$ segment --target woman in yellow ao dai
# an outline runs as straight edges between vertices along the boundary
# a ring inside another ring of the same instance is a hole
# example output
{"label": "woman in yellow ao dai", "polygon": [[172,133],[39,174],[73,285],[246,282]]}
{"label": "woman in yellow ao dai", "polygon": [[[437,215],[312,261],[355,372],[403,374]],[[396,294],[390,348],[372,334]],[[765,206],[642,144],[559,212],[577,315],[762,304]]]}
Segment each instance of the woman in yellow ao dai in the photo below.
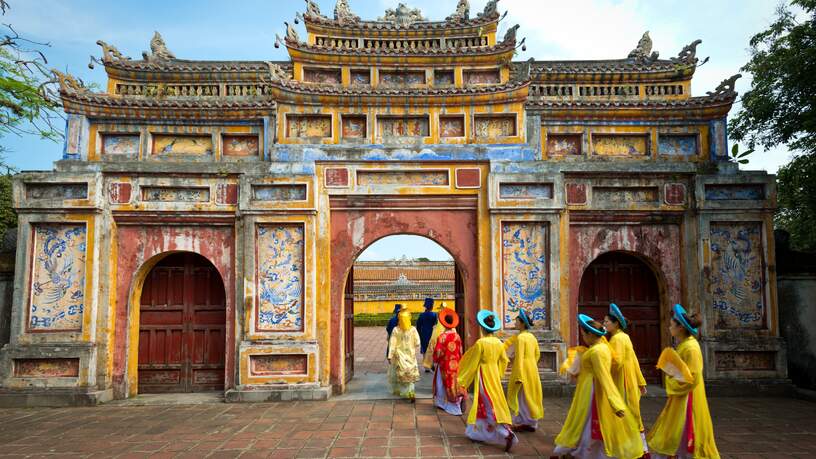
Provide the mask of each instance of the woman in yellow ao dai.
{"label": "woman in yellow ao dai", "polygon": [[512,420],[500,379],[506,370],[509,361],[502,342],[492,334],[501,328],[498,316],[492,311],[482,310],[477,313],[477,321],[482,329],[482,337],[467,350],[460,360],[458,382],[462,387],[467,388],[473,385],[473,402],[467,419],[466,436],[472,440],[504,446],[505,451],[509,451],[519,440],[510,428]]}
{"label": "woman in yellow ao dai", "polygon": [[415,384],[420,378],[416,354],[420,344],[420,338],[416,328],[411,325],[411,315],[407,309],[402,309],[398,314],[398,325],[392,332],[389,340],[388,357],[390,365],[388,375],[388,379],[394,394],[415,402]]}
{"label": "woman in yellow ao dai", "polygon": [[673,317],[670,322],[669,329],[673,338],[679,341],[676,352],[688,368],[691,376],[691,381],[681,381],[667,375],[665,379],[666,391],[668,399],[664,408],[647,436],[647,440],[653,458],[675,457],[679,459],[719,459],[720,455],[716,446],[710,412],[708,407],[703,378],[703,358],[699,343],[695,337],[698,333],[701,322],[698,314],[688,315],[680,304],[674,306]]}
{"label": "woman in yellow ao dai", "polygon": [[554,454],[579,458],[602,458],[635,459],[643,456],[644,450],[636,419],[632,415],[614,384],[611,374],[612,355],[611,348],[603,337],[606,333],[603,325],[580,313],[578,317],[582,338],[589,346],[580,357],[580,370],[577,377],[577,385],[572,402],[562,430],[556,438]]}
{"label": "woman in yellow ao dai", "polygon": [[627,406],[638,423],[641,436],[645,442],[644,428],[640,411],[640,399],[646,392],[646,382],[642,374],[641,369],[630,338],[624,330],[628,328],[629,323],[615,303],[610,305],[609,313],[605,317],[603,324],[609,335],[608,342],[612,349],[618,364],[612,366],[612,377],[618,390],[623,397]]}
{"label": "woman in yellow ao dai", "polygon": [[535,336],[528,331],[532,326],[532,321],[525,309],[520,309],[516,322],[519,333],[506,340],[504,346],[506,350],[513,349],[514,355],[512,368],[507,390],[508,405],[512,416],[514,430],[520,430],[535,431],[538,426],[538,419],[542,418],[544,413],[542,389],[538,368],[538,363],[540,356],[539,344]]}

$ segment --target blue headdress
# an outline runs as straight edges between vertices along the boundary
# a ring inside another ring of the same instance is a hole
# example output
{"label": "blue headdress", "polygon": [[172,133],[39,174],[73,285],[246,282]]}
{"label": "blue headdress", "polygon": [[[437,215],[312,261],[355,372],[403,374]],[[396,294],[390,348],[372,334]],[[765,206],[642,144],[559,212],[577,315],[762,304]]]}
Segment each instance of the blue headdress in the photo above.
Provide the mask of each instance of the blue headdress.
{"label": "blue headdress", "polygon": [[599,329],[592,326],[590,322],[594,320],[591,317],[584,314],[579,314],[577,316],[580,326],[590,333],[599,336],[603,336],[607,334],[606,330],[602,327]]}
{"label": "blue headdress", "polygon": [[681,304],[675,304],[673,308],[673,318],[685,328],[689,332],[694,335],[698,335],[698,328],[692,327],[688,320],[688,315],[686,311]]}
{"label": "blue headdress", "polygon": [[622,329],[627,329],[627,322],[624,316],[619,308],[615,303],[611,303],[609,307],[609,315],[617,320],[620,324]]}

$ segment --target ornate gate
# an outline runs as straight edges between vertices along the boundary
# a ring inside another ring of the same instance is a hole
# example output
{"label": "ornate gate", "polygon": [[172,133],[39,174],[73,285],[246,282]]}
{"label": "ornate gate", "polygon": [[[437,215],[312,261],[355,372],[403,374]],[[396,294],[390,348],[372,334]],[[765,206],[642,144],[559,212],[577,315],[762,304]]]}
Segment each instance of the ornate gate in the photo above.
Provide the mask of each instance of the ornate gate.
{"label": "ornate gate", "polygon": [[189,253],[179,253],[167,256],[156,265],[147,276],[141,295],[138,364],[138,387],[140,393],[159,392],[194,392],[212,390],[223,390],[225,369],[225,292],[223,282],[216,268],[200,255]]}

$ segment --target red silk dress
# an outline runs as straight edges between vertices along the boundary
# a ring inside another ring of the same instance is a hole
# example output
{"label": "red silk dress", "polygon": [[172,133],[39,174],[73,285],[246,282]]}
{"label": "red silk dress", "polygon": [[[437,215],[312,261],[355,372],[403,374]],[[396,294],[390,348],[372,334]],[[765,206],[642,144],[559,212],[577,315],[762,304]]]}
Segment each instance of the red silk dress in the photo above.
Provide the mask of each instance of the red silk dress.
{"label": "red silk dress", "polygon": [[458,386],[459,363],[462,355],[462,342],[455,329],[448,329],[438,336],[434,351],[433,360],[436,365],[441,377],[448,401],[453,402],[457,401],[462,394]]}

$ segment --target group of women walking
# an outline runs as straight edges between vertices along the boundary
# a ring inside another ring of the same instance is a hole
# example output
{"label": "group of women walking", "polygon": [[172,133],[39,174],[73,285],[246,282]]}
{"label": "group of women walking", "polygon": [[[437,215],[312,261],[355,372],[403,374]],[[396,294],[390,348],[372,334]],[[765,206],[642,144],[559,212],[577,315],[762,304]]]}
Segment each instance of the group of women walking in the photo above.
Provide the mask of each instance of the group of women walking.
{"label": "group of women walking", "polygon": [[[646,384],[631,340],[626,332],[631,325],[618,307],[612,304],[602,323],[580,313],[577,318],[582,340],[587,345],[571,348],[562,368],[577,384],[571,405],[562,429],[555,439],[555,457],[636,459],[641,457],[691,459],[719,459],[703,381],[703,358],[698,340],[700,320],[697,314],[689,315],[681,305],[673,306],[669,330],[678,347],[665,349],[658,362],[658,367],[665,372],[666,405],[649,432],[645,430],[640,413],[640,397],[646,393]],[[467,417],[466,434],[471,440],[499,445],[509,452],[518,441],[517,432],[535,431],[544,414],[542,387],[538,372],[539,348],[537,339],[531,332],[534,323],[527,311],[521,309],[516,320],[518,332],[503,342],[494,334],[501,328],[498,316],[493,311],[481,310],[476,316],[482,336],[462,355],[462,340],[456,331],[459,319],[455,311],[444,307],[430,336],[424,366],[434,368],[433,385],[435,406],[453,415],[463,415],[462,406],[469,395],[472,399]],[[395,393],[413,398],[413,383],[420,378],[414,356],[411,390],[395,384]],[[512,357],[512,367],[506,391],[502,387],[502,377],[511,361],[508,352]],[[390,345],[392,351],[401,344],[392,335]],[[419,344],[419,336],[414,329],[415,341],[413,353]],[[471,395],[465,390],[472,387]]]}

